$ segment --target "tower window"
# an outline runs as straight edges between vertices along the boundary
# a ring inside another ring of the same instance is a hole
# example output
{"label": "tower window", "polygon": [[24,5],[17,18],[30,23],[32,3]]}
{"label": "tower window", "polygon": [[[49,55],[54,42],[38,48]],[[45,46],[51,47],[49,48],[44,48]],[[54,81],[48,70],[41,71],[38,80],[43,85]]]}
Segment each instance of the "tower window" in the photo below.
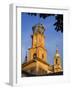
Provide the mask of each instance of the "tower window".
{"label": "tower window", "polygon": [[58,59],[56,59],[56,65],[58,63]]}
{"label": "tower window", "polygon": [[36,59],[37,58],[37,54],[35,52],[33,55],[33,59]]}
{"label": "tower window", "polygon": [[42,59],[44,59],[44,54],[42,54]]}

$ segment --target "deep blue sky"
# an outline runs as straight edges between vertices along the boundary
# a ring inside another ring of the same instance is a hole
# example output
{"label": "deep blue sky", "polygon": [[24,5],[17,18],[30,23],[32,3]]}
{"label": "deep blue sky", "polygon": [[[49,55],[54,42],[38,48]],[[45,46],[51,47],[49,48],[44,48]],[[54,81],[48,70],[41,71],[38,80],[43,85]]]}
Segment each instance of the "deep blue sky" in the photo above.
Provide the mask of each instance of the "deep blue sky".
{"label": "deep blue sky", "polygon": [[53,25],[55,21],[55,16],[51,16],[46,18],[47,19],[39,18],[39,16],[31,16],[23,12],[21,14],[21,40],[22,52],[21,50],[22,54],[22,60],[20,61],[24,62],[24,57],[25,59],[26,52],[28,52],[28,48],[30,48],[32,43],[31,39],[31,35],[33,34],[32,30],[32,26],[39,23],[44,24],[46,30],[45,31],[45,48],[46,48],[48,53],[47,54],[47,61],[49,64],[53,64],[54,60],[54,56],[56,52],[56,48],[60,49],[59,50],[60,56],[61,54],[61,58],[63,61],[63,33],[55,31],[55,29]]}

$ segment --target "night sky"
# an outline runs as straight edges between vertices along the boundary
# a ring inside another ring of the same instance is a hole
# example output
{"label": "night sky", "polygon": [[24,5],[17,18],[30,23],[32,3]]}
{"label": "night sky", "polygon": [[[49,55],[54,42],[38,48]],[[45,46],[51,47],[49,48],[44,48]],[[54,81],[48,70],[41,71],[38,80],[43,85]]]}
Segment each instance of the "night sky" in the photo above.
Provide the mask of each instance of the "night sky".
{"label": "night sky", "polygon": [[23,64],[24,60],[25,56],[26,56],[26,52],[28,52],[28,48],[31,48],[32,41],[31,40],[31,35],[33,34],[32,29],[32,27],[36,24],[40,23],[44,25],[45,27],[45,34],[44,32],[45,36],[45,47],[47,50],[47,61],[49,64],[53,64],[54,60],[54,56],[56,52],[56,48],[58,48],[62,61],[62,65],[63,63],[63,32],[62,34],[59,30],[59,32],[55,31],[55,28],[53,24],[55,23],[55,16],[50,16],[44,19],[39,17],[37,14],[37,16],[33,16],[29,15],[26,13],[22,12],[21,15],[21,46],[22,48],[21,55],[22,53],[21,57],[22,55],[22,60],[21,60]]}

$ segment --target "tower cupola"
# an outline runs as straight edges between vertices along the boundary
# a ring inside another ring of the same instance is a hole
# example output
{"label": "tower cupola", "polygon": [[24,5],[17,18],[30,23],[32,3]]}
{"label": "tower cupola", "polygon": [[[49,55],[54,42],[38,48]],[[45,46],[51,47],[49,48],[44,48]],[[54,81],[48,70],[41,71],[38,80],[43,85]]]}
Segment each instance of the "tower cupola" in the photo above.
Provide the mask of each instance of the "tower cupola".
{"label": "tower cupola", "polygon": [[44,34],[45,28],[43,24],[37,24],[32,27],[33,33],[34,34],[35,33],[39,33]]}

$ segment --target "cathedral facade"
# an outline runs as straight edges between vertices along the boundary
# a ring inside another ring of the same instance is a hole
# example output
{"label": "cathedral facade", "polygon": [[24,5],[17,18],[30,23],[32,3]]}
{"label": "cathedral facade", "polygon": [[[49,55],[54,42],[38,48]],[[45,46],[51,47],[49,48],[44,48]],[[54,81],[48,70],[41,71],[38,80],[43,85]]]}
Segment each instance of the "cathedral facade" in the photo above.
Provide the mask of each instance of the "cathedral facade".
{"label": "cathedral facade", "polygon": [[24,62],[21,66],[22,70],[22,76],[39,76],[44,75],[42,76],[47,75],[60,74],[61,73],[62,75],[63,70],[62,69],[61,62],[61,58],[59,52],[58,54],[58,49],[56,49],[56,54],[54,56],[54,64],[52,65],[48,63],[47,62],[47,49],[45,47],[45,35],[44,34],[45,30],[44,25],[40,24],[38,24],[32,27],[33,33],[31,36],[32,41],[32,45],[31,48],[28,49],[28,55],[26,55]]}

